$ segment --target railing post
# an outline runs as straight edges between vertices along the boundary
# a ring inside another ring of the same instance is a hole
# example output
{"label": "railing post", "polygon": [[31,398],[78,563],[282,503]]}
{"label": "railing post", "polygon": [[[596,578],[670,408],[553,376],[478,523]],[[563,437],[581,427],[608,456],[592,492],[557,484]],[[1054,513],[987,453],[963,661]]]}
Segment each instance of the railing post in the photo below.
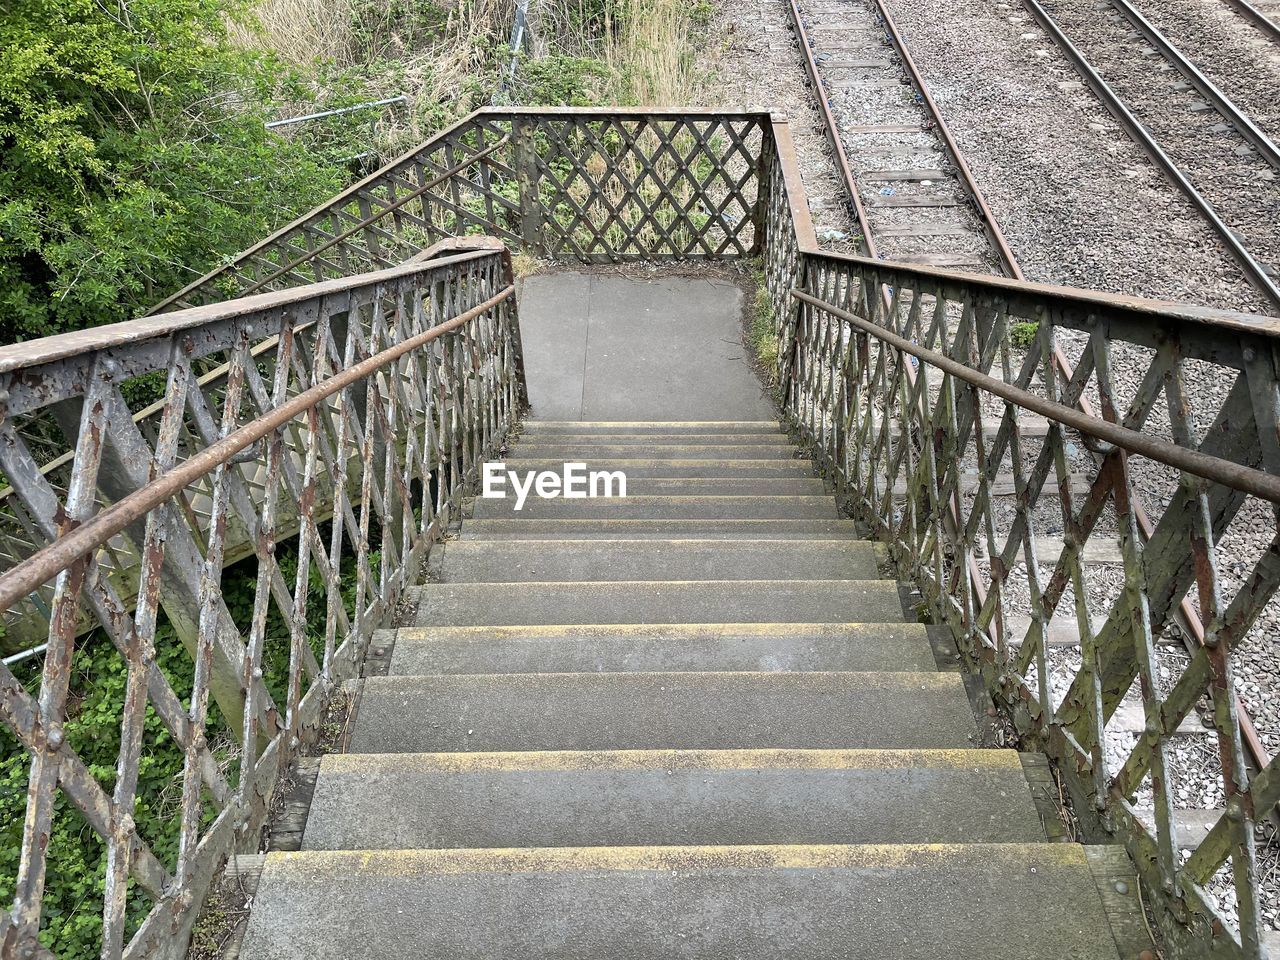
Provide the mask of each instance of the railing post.
{"label": "railing post", "polygon": [[772,116],[765,114],[760,121],[761,135],[761,145],[756,167],[757,195],[751,214],[753,231],[752,246],[747,256],[756,256],[767,257],[766,238],[771,195],[774,188],[772,177],[777,151],[773,123],[778,122],[785,122],[785,117],[778,115]]}
{"label": "railing post", "polygon": [[545,249],[542,225],[542,209],[537,168],[537,156],[535,139],[537,127],[532,117],[522,113],[512,124],[514,147],[515,167],[519,192],[520,223],[519,231],[525,251],[530,254],[549,256],[552,252]]}

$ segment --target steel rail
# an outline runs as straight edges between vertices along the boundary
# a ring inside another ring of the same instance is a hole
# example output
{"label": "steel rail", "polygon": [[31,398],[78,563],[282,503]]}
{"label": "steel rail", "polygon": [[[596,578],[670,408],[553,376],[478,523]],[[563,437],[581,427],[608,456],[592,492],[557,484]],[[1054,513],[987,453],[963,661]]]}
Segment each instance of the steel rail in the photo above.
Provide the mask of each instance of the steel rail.
{"label": "steel rail", "polygon": [[514,295],[515,286],[510,284],[489,299],[463,313],[384,350],[301,393],[190,457],[146,486],[116,502],[0,576],[0,610],[9,608],[152,510],[278,428],[339,391],[366,378],[397,359],[469,323]]}
{"label": "steel rail", "polygon": [[1236,10],[1240,15],[1249,20],[1265,34],[1270,41],[1280,44],[1280,24],[1273,20],[1247,0],[1226,0],[1228,6]]}
{"label": "steel rail", "polygon": [[897,26],[884,0],[874,1],[887,29],[888,35],[922,99],[953,165],[959,173],[959,178],[973,199],[978,217],[989,241],[998,253],[1006,274],[1017,281],[1025,279],[1019,264],[964,157],[960,148],[933,97],[923,76],[917,67]]}
{"label": "steel rail", "polygon": [[[1005,275],[1020,282],[1026,279],[1016,258],[985,199],[953,136],[916,65],[884,0],[875,0],[891,40],[920,93],[962,181],[971,191],[981,223],[1005,268]],[[788,0],[791,16],[805,59],[806,69],[818,94],[828,142],[832,144],[841,176],[857,210],[862,211],[858,190],[827,102],[827,98],[795,0]],[[1237,695],[1237,717],[1244,747],[1257,772],[1269,764],[1269,756],[1241,698]],[[1190,601],[1185,598],[1180,603],[1178,612],[1188,635],[1185,645],[1192,654],[1204,645],[1206,632]],[[1052,363],[1067,383],[1074,378],[1074,370],[1060,344],[1053,344]],[[1139,529],[1144,539],[1149,539],[1155,527],[1140,499],[1135,496],[1132,502]],[[869,256],[876,257],[874,240],[863,215],[861,226]],[[1097,419],[1087,398],[1082,395],[1077,404],[1085,416]],[[979,602],[985,601],[985,592],[979,589]]]}
{"label": "steel rail", "polygon": [[[887,33],[905,67],[911,76],[964,184],[971,189],[982,225],[1005,267],[1005,275],[1022,282],[1025,277],[1016,258],[979,188],[953,136],[916,65],[884,0],[873,0],[883,19]],[[805,57],[805,66],[819,96],[828,140],[835,146],[837,161],[843,180],[857,207],[861,209],[856,181],[848,165],[836,126],[827,104],[827,98],[799,12],[796,0],[789,0],[791,17]],[[1238,723],[1246,753],[1256,772],[1265,769],[1270,759],[1242,700],[1236,695]],[[1189,599],[1184,598],[1180,603],[1178,613],[1187,634],[1184,644],[1191,653],[1204,646],[1206,631]],[[1140,499],[1135,496],[1133,502],[1136,522],[1143,537],[1149,539],[1154,531],[1154,524]],[[1053,344],[1052,363],[1067,383],[1073,379],[1074,370],[1060,344]],[[1082,395],[1077,403],[1083,415],[1097,419],[1088,399]],[[863,230],[871,251],[875,249],[869,226],[864,221]],[[1259,131],[1259,135],[1267,144],[1272,143]],[[1096,460],[1099,456],[1096,450],[1090,450]],[[1113,3],[1127,3],[1127,0],[1112,0]]]}
{"label": "steel rail", "polygon": [[1280,308],[1280,290],[1261,265],[1221,219],[1212,205],[1192,184],[1110,86],[1092,66],[1037,0],[1022,0],[1023,4],[1076,68],[1108,110],[1130,134],[1152,161],[1185,196],[1212,227],[1252,284],[1271,301],[1274,307]]}
{"label": "steel rail", "polygon": [[1280,170],[1280,148],[1222,91],[1206,76],[1128,0],[1110,0],[1111,5],[1134,26],[1160,54],[1178,70],[1214,108],[1221,116],[1232,124],[1244,139],[1260,153],[1274,169]]}
{"label": "steel rail", "polygon": [[878,250],[871,232],[866,210],[832,113],[826,88],[818,71],[811,44],[797,5],[797,0],[787,0],[791,22],[803,55],[805,68],[817,96],[827,141],[833,153],[837,168],[853,206],[855,219],[862,238],[864,251],[870,258],[878,258]]}
{"label": "steel rail", "polygon": [[[1126,127],[1152,159],[1206,217],[1255,285],[1276,304],[1280,306],[1280,291],[1262,267],[1218,217],[1212,207],[1182,174],[1141,124],[1036,0],[1022,0],[1028,9],[1072,61],[1111,113]],[[1237,117],[1255,133],[1269,162],[1280,168],[1280,150],[1259,130],[1153,26],[1126,0],[1110,0],[1113,6],[1139,29],[1166,59],[1187,76],[1226,119]],[[1270,757],[1241,698],[1236,695],[1238,722],[1244,748],[1256,772],[1266,768]],[[1189,599],[1183,598],[1177,611],[1188,635],[1184,644],[1192,654],[1205,645],[1207,635],[1204,626]],[[1134,495],[1133,506],[1139,529],[1144,538],[1150,538],[1155,528],[1140,498]],[[1074,372],[1060,347],[1055,343],[1053,362],[1068,383]],[[1087,399],[1082,396],[1079,402],[1084,413],[1091,413]]]}

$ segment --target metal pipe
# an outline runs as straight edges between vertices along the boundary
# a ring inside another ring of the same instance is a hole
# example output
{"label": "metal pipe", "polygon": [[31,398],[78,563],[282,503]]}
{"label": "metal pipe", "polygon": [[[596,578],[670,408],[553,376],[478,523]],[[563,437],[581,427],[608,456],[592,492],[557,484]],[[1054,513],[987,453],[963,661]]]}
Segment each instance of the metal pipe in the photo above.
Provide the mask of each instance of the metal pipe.
{"label": "metal pipe", "polygon": [[515,294],[514,285],[509,285],[494,296],[458,316],[388,348],[305,391],[197,453],[144,488],[121,499],[0,576],[0,610],[6,610],[133,523],[252,444],[340,390],[370,376],[384,366],[454,330],[460,328]]}
{"label": "metal pipe", "polygon": [[408,103],[407,96],[402,94],[395,97],[353,105],[348,107],[340,108],[289,118],[267,122],[263,126],[268,129],[272,129],[304,122],[328,117],[348,114],[368,109],[400,103]]}

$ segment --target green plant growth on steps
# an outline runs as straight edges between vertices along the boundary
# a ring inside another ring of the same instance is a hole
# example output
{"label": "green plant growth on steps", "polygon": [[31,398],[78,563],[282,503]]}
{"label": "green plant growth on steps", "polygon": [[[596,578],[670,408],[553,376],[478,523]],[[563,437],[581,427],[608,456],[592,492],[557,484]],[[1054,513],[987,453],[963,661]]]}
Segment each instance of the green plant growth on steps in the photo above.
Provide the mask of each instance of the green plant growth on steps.
{"label": "green plant growth on steps", "polygon": [[775,320],[772,299],[763,281],[762,275],[757,275],[757,289],[753,300],[751,316],[750,335],[751,346],[762,371],[769,379],[770,385],[776,385],[779,344],[775,328]]}

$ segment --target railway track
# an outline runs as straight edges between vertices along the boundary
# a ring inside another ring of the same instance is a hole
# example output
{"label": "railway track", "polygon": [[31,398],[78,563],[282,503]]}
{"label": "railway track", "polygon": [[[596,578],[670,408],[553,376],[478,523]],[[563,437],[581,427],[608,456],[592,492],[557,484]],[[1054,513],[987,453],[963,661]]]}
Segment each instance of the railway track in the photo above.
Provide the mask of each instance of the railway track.
{"label": "railway track", "polygon": [[805,53],[806,71],[818,95],[829,144],[849,196],[866,254],[902,262],[1021,278],[1017,262],[899,34],[888,9],[878,0],[819,0],[812,4],[788,0],[792,26]]}
{"label": "railway track", "polygon": [[[1024,279],[1017,260],[1003,235],[883,0],[819,0],[811,4],[788,0],[791,20],[820,109],[833,158],[844,182],[867,255],[902,262],[991,273]],[[1256,259],[1235,227],[1228,225],[1106,82],[1071,43],[1037,0],[1022,1],[1067,53],[1108,108],[1211,223],[1262,298],[1280,307],[1280,289],[1273,278],[1280,259],[1280,237],[1259,237],[1267,249],[1266,262]],[[1280,171],[1280,154],[1273,142],[1126,0],[1108,0],[1112,18],[1130,23],[1125,45],[1141,37],[1181,80],[1162,79],[1172,100],[1192,89],[1229,129],[1207,131],[1223,143],[1235,143],[1229,170]],[[1236,701],[1242,742],[1253,773],[1265,768],[1270,758],[1242,702]],[[1204,644],[1205,630],[1190,602],[1184,601],[1180,609],[1181,635],[1190,654]],[[1074,372],[1061,347],[1055,349],[1054,364],[1067,383]],[[1144,538],[1155,528],[1139,501],[1134,504]],[[1225,191],[1230,180],[1202,170],[1214,191]],[[1280,197],[1280,177],[1253,177]],[[1264,225],[1256,217],[1248,219],[1256,237]],[[1241,203],[1227,203],[1229,212],[1241,215]],[[1083,411],[1093,413],[1087,401],[1081,401]],[[1269,223],[1280,222],[1280,207]],[[842,122],[836,115],[856,117]]]}
{"label": "railway track", "polygon": [[1267,307],[1280,310],[1280,236],[1273,227],[1280,218],[1280,147],[1244,113],[1127,0],[1110,0],[1101,7],[1072,0],[1022,0],[1024,6],[1071,62],[1102,103],[1210,225]]}
{"label": "railway track", "polygon": [[1268,39],[1276,43],[1280,43],[1280,0],[1225,0],[1228,6],[1254,23],[1257,28],[1261,30]]}

